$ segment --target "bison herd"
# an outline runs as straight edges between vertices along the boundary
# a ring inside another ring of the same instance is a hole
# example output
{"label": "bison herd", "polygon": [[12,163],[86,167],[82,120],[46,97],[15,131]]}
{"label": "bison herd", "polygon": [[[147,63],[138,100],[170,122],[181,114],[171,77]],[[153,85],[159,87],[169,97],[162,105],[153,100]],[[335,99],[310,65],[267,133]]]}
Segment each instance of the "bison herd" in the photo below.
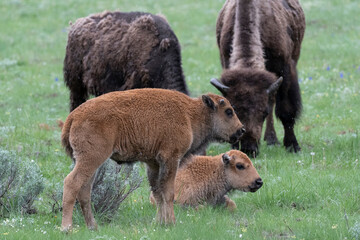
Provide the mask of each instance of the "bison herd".
{"label": "bison herd", "polygon": [[[224,204],[232,211],[237,205],[226,194],[233,189],[254,193],[264,184],[249,157],[258,156],[263,123],[266,119],[265,140],[269,145],[278,143],[273,120],[273,110],[284,126],[283,144],[290,151],[296,152],[301,150],[293,130],[302,107],[296,67],[305,30],[305,20],[303,11],[297,0],[227,0],[217,17],[216,36],[223,71],[219,79],[213,78],[210,82],[224,95],[207,94],[191,99],[182,69],[180,44],[165,17],[141,12],[105,12],[78,19],[70,28],[64,63],[64,81],[70,92],[70,113],[64,124],[61,139],[66,152],[74,160],[75,166],[64,181],[62,231],[69,231],[72,227],[72,215],[75,202],[79,201],[88,229],[96,229],[97,225],[91,210],[91,189],[96,171],[108,157],[120,164],[140,161],[146,164],[152,202],[157,206],[157,222],[164,224],[175,223],[173,202],[194,207],[204,202],[214,205]],[[208,144],[216,141],[231,143],[233,150],[216,156],[200,156]],[[93,99],[87,100],[93,94]]]}

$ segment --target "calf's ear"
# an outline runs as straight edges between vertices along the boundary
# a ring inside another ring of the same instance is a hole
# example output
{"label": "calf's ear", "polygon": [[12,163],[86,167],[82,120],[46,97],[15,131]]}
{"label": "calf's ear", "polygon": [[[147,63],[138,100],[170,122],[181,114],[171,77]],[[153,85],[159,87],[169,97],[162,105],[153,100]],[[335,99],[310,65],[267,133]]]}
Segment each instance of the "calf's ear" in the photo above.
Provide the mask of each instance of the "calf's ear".
{"label": "calf's ear", "polygon": [[207,95],[202,95],[202,100],[206,106],[212,109],[213,110],[215,110],[215,105],[212,99]]}
{"label": "calf's ear", "polygon": [[225,153],[225,154],[222,155],[222,159],[224,164],[227,165],[230,163],[230,156]]}

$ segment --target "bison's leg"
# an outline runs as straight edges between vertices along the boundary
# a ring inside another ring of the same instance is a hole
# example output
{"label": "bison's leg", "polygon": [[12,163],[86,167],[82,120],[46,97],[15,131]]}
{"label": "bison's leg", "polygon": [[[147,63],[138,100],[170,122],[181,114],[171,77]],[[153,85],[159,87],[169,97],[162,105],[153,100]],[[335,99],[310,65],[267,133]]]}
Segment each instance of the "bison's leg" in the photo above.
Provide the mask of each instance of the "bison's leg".
{"label": "bison's leg", "polygon": [[159,168],[158,164],[154,163],[148,163],[147,166],[147,173],[148,179],[151,189],[150,197],[150,201],[155,205],[156,204],[156,200],[153,192],[158,188],[158,184]]}
{"label": "bison's leg", "polygon": [[87,89],[82,84],[79,86],[71,86],[70,91],[70,112],[74,110],[77,107],[86,101],[88,97]]}
{"label": "bison's leg", "polygon": [[157,161],[159,165],[157,177],[156,176],[156,169],[148,169],[149,182],[152,186],[153,195],[156,201],[157,207],[157,221],[162,224],[175,223],[175,219],[173,206],[174,196],[174,185],[177,168],[179,158],[173,159],[167,159],[159,157]]}
{"label": "bison's leg", "polygon": [[276,110],[275,108],[276,115],[282,122],[284,129],[284,138],[283,142],[285,147],[290,151],[297,152],[301,150],[295,135],[294,130],[295,121],[300,114],[301,110],[301,99],[299,86],[296,72],[295,63],[291,64],[285,65],[283,73],[284,73],[284,80],[278,91],[276,101]]}
{"label": "bison's leg", "polygon": [[[62,231],[67,231],[71,230],[72,226],[72,219],[73,209],[76,199],[81,188],[86,189],[86,186],[95,172],[96,168],[91,171],[88,171],[87,166],[83,166],[82,164],[78,162],[73,169],[64,180],[63,201]],[[83,170],[86,169],[86,171]]]}
{"label": "bison's leg", "polygon": [[265,132],[264,139],[267,143],[268,145],[272,145],[279,144],[279,142],[277,138],[275,129],[274,128],[273,112],[274,104],[272,104],[268,115],[266,119],[266,128]]}
{"label": "bison's leg", "polygon": [[226,195],[224,196],[225,200],[225,205],[227,209],[231,212],[234,212],[237,208],[236,203],[232,200]]}
{"label": "bison's leg", "polygon": [[[92,181],[96,171],[105,161],[111,154],[111,149],[105,147],[100,143],[96,145],[87,144],[85,141],[81,143],[82,151],[77,151],[74,148],[74,156],[76,156],[76,164],[74,168],[64,180],[63,203],[62,231],[69,231],[72,227],[72,215],[75,202],[77,197],[82,204],[85,220],[87,221],[87,225],[91,228],[95,227],[96,225],[92,215],[91,208],[89,205]],[[83,149],[89,149],[90,146],[91,150],[87,154]]]}
{"label": "bison's leg", "polygon": [[92,230],[96,230],[97,229],[97,225],[91,210],[91,191],[94,179],[95,178],[95,174],[93,174],[89,181],[82,186],[78,194],[77,198],[80,203],[81,208],[84,216],[87,227]]}

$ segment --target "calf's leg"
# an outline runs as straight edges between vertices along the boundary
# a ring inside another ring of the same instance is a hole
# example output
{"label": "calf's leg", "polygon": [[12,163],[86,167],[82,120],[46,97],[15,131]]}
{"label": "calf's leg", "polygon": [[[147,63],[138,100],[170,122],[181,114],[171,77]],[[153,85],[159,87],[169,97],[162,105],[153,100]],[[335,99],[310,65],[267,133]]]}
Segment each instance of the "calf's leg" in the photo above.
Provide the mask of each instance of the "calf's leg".
{"label": "calf's leg", "polygon": [[82,186],[77,196],[77,198],[80,204],[84,217],[88,229],[95,230],[97,229],[97,225],[91,210],[91,191],[94,179],[96,174],[93,174],[89,181]]}
{"label": "calf's leg", "polygon": [[92,228],[96,226],[94,218],[91,211],[90,198],[92,181],[96,170],[106,159],[107,157],[99,160],[92,157],[81,156],[76,158],[76,164],[74,168],[67,176],[64,181],[63,200],[63,205],[62,224],[61,228],[64,232],[71,230],[72,226],[72,218],[74,205],[77,198],[79,198],[86,222],[88,227]]}
{"label": "calf's leg", "polygon": [[[173,206],[174,196],[174,188],[175,178],[179,159],[173,159],[165,160],[159,159],[159,167],[158,174],[156,182],[149,179],[150,183],[152,182],[156,186],[152,187],[153,195],[155,199],[157,206],[157,221],[161,224],[171,224],[169,223],[175,224],[175,219]],[[152,174],[153,178],[155,176]]]}
{"label": "calf's leg", "polygon": [[231,212],[234,212],[237,208],[236,203],[232,200],[226,195],[224,196],[225,200],[225,204],[226,208],[229,208],[227,209]]}

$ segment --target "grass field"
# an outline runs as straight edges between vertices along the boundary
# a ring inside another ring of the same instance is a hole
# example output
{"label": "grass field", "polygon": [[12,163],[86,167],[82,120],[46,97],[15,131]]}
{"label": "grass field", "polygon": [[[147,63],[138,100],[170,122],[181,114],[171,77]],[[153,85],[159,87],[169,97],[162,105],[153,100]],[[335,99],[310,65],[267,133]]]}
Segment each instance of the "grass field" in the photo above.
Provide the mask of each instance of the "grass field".
{"label": "grass field", "polygon": [[[193,97],[208,92],[219,93],[209,83],[210,78],[220,76],[221,70],[218,51],[215,40],[215,21],[224,0],[209,1],[133,0],[104,0],[100,1],[70,0],[57,1],[43,0],[5,0],[0,2],[0,149],[14,150],[22,158],[34,161],[39,165],[46,180],[46,189],[36,205],[39,210],[38,214],[29,216],[13,215],[5,219],[0,219],[0,239],[250,239],[360,239],[360,89],[360,2],[356,0],[301,0],[307,20],[307,27],[298,69],[303,102],[303,114],[296,126],[296,132],[302,151],[297,154],[288,153],[282,146],[269,147],[263,143],[260,148],[261,154],[254,161],[265,184],[257,193],[245,193],[235,192],[230,196],[238,205],[237,211],[233,214],[222,208],[205,207],[199,210],[175,207],[177,225],[172,227],[159,226],[154,222],[155,210],[148,201],[149,189],[146,181],[121,205],[118,216],[112,223],[101,223],[98,232],[88,231],[80,214],[74,216],[75,229],[71,235],[60,232],[61,214],[56,215],[51,212],[46,194],[55,184],[62,184],[63,179],[70,171],[71,160],[66,156],[60,144],[60,129],[57,125],[57,120],[65,120],[68,113],[68,91],[63,83],[62,66],[67,38],[68,23],[89,14],[106,10],[133,11],[137,10],[164,14],[178,37],[182,46],[183,65],[188,86]],[[226,144],[212,144],[207,154],[214,155],[228,150],[230,146]],[[281,123],[276,121],[277,136],[282,140],[283,134]]]}

